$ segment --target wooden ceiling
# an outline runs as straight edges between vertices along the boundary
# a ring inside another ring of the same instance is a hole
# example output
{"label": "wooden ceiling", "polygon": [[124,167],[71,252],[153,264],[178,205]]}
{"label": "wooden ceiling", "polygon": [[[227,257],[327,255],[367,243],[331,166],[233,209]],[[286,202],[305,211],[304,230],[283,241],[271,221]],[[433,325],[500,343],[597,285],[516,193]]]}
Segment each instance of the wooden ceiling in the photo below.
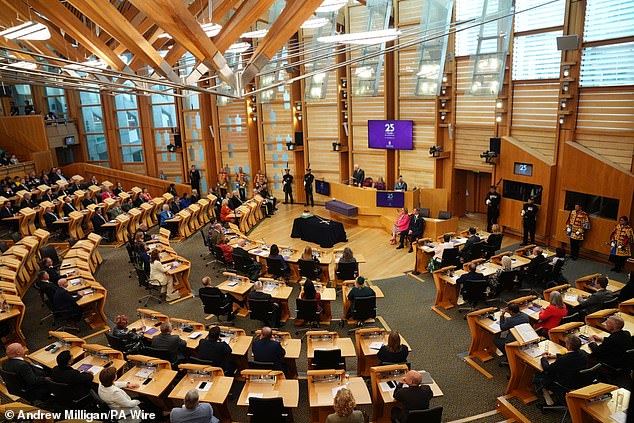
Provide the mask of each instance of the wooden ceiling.
{"label": "wooden ceiling", "polygon": [[[183,82],[175,68],[182,55],[189,51],[196,60],[195,71],[185,77],[188,83],[195,84],[204,74],[216,75],[233,87],[249,85],[258,72],[297,31],[303,22],[311,16],[323,0],[286,0],[286,6],[265,37],[258,41],[252,56],[247,57],[245,69],[240,82],[225,60],[224,53],[234,43],[240,40],[241,34],[255,27],[256,22],[267,22],[269,10],[276,0],[212,0],[213,22],[223,24],[221,32],[213,38],[207,37],[199,24],[208,16],[210,0],[0,0],[0,24],[7,29],[30,19],[47,25],[52,35],[47,41],[29,41],[0,39],[0,52],[4,49],[21,60],[34,60],[60,66],[68,63],[63,60],[82,63],[93,56],[103,61],[114,71],[121,72],[119,80],[125,79],[126,72],[146,77],[150,76],[177,84]],[[128,64],[121,58],[125,54],[132,57]],[[166,31],[172,38],[158,37]],[[159,50],[167,50],[167,54],[159,54]]]}

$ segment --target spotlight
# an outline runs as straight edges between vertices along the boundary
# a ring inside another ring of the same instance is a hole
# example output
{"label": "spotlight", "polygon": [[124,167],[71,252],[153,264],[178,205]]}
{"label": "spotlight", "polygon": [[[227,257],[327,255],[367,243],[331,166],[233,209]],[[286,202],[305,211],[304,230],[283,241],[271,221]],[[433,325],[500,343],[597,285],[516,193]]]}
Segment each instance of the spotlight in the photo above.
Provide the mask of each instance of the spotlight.
{"label": "spotlight", "polygon": [[254,122],[257,121],[257,114],[255,113],[251,113],[251,118]]}
{"label": "spotlight", "polygon": [[174,144],[170,144],[168,145],[167,146],[167,150],[172,153],[176,151],[176,146]]}
{"label": "spotlight", "polygon": [[440,104],[441,108],[445,109],[444,108],[446,107],[447,103],[447,101],[443,99],[443,100],[440,101]]}
{"label": "spotlight", "polygon": [[567,103],[565,99],[562,99],[560,105],[561,109],[565,109],[567,107]]}
{"label": "spotlight", "polygon": [[291,140],[290,140],[286,142],[287,149],[290,151],[293,151],[295,148],[295,143]]}
{"label": "spotlight", "polygon": [[440,118],[443,122],[445,120],[447,115],[446,114],[445,112],[441,112],[440,117]]}
{"label": "spotlight", "polygon": [[447,91],[447,89],[444,85],[442,88],[441,86],[441,95],[446,95]]}
{"label": "spotlight", "polygon": [[497,100],[496,104],[496,108],[501,109],[503,108],[503,101],[501,100]]}
{"label": "spotlight", "polygon": [[564,115],[560,115],[559,118],[559,124],[562,125],[565,123],[565,117]]}
{"label": "spotlight", "polygon": [[442,82],[445,83],[448,81],[448,78],[446,74],[444,74],[442,78]]}
{"label": "spotlight", "polygon": [[442,146],[433,146],[429,148],[429,153],[432,157],[436,158],[440,157],[440,153],[442,152]]}
{"label": "spotlight", "polygon": [[569,89],[569,84],[568,82],[564,82],[562,88],[564,92],[567,92]]}
{"label": "spotlight", "polygon": [[336,141],[332,143],[333,152],[334,151],[340,151],[342,144],[340,142]]}
{"label": "spotlight", "polygon": [[344,88],[348,87],[347,86],[347,82],[346,80],[342,80],[341,82],[341,86]]}
{"label": "spotlight", "polygon": [[497,113],[495,119],[496,122],[498,123],[502,122],[502,115],[501,113]]}
{"label": "spotlight", "polygon": [[568,66],[564,66],[563,69],[563,75],[564,77],[568,77],[570,73],[570,67]]}
{"label": "spotlight", "polygon": [[497,152],[487,150],[480,154],[480,158],[484,158],[486,163],[489,164],[495,164],[495,160],[494,159],[498,157],[498,156]]}

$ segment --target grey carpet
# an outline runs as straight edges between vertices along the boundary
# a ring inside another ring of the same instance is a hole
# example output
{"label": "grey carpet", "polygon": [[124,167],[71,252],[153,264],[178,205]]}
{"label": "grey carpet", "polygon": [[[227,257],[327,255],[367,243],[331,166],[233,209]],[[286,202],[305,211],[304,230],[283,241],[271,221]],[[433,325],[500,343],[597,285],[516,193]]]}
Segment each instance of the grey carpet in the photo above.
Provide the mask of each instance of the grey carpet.
{"label": "grey carpet", "polygon": [[[443,422],[478,414],[495,409],[496,397],[504,394],[506,387],[506,369],[500,368],[495,360],[482,366],[493,375],[494,379],[487,379],[462,360],[459,355],[466,352],[469,346],[470,336],[467,324],[456,310],[448,312],[452,320],[448,321],[431,311],[436,291],[430,276],[422,275],[423,282],[404,275],[400,277],[376,281],[385,293],[385,298],[378,301],[379,312],[390,328],[399,330],[412,346],[410,358],[413,368],[429,371],[444,392],[444,397],[433,399],[432,404],[444,406]],[[131,269],[125,248],[114,249],[102,247],[101,252],[105,260],[94,276],[109,290],[105,310],[109,319],[113,319],[117,314],[126,313],[132,321],[136,320],[137,299],[145,294],[145,290],[139,286],[135,277],[129,278],[128,273]],[[181,243],[173,243],[174,249],[193,263],[190,278],[193,291],[197,293],[202,276],[209,275],[215,281],[221,281],[220,270],[215,265],[205,266],[206,259],[199,256],[207,253],[199,234]],[[24,298],[27,308],[23,329],[28,341],[29,350],[33,351],[48,344],[46,331],[51,329],[49,321],[40,326],[39,321],[46,313],[35,290],[31,288]],[[147,307],[173,316],[207,323],[199,300],[194,298],[173,305],[150,303]],[[581,259],[566,265],[564,271],[569,280],[588,274],[606,272],[609,266],[588,260]],[[512,401],[533,422],[555,422],[561,420],[561,414],[542,416],[534,406],[526,406],[516,401]],[[300,407],[294,411],[295,421],[300,422],[308,421],[308,404],[306,383],[303,379],[300,383]],[[235,406],[235,401],[242,388],[242,383],[235,382],[232,391],[234,400],[229,400],[233,421],[246,421],[246,409]],[[247,318],[236,318],[236,325],[249,332],[260,326]],[[332,305],[333,317],[341,316],[342,306],[340,297]],[[300,375],[306,371],[305,349],[297,362]],[[101,335],[88,340],[92,343],[106,344],[105,336]],[[356,360],[347,359],[348,370],[354,374],[356,368]],[[290,299],[292,317],[297,293],[296,288]],[[346,329],[340,330],[334,321],[330,329],[339,331],[342,336],[347,336]],[[294,333],[295,329],[291,320],[284,329]],[[609,274],[615,279],[624,281],[626,276]],[[80,336],[85,336],[93,331],[84,327]],[[501,421],[496,418],[490,418],[485,421]],[[365,411],[370,412],[370,407],[364,407]]]}

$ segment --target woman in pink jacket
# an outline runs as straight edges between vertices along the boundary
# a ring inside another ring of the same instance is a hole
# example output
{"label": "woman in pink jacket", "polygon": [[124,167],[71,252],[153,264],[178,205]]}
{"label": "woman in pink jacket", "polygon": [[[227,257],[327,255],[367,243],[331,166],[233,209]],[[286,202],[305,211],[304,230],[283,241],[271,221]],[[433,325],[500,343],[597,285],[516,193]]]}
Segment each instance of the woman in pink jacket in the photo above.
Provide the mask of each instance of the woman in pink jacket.
{"label": "woman in pink jacket", "polygon": [[397,242],[396,237],[403,231],[408,230],[410,219],[407,208],[404,208],[400,211],[392,230],[392,237],[390,242],[393,246]]}

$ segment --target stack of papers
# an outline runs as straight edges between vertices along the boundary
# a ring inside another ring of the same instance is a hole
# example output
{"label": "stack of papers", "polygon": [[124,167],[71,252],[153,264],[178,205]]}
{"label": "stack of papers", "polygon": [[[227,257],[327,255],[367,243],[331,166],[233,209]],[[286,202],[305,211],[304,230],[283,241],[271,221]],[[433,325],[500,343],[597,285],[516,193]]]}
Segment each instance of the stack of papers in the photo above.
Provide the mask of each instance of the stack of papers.
{"label": "stack of papers", "polygon": [[528,322],[514,327],[518,334],[521,339],[519,339],[523,344],[527,344],[538,340],[539,336]]}
{"label": "stack of papers", "polygon": [[145,369],[141,369],[137,372],[135,374],[136,377],[143,378],[143,379],[147,378],[153,374],[154,370],[150,368],[143,368]]}
{"label": "stack of papers", "polygon": [[145,329],[145,334],[150,335],[152,335],[158,332],[159,330],[156,328],[152,327]]}
{"label": "stack of papers", "polygon": [[380,350],[383,345],[383,342],[379,341],[376,341],[371,343],[370,342],[369,347],[370,349],[379,350]]}
{"label": "stack of papers", "polygon": [[201,332],[195,331],[196,332],[192,332],[188,337],[190,339],[196,339],[201,336]]}
{"label": "stack of papers", "polygon": [[233,282],[229,282],[227,285],[230,287],[234,287],[234,286],[238,285],[239,282],[235,281],[231,281]]}
{"label": "stack of papers", "polygon": [[69,281],[69,282],[71,286],[77,286],[82,284],[82,280],[78,278],[76,278]]}
{"label": "stack of papers", "polygon": [[501,330],[499,323],[500,322],[493,322],[488,325],[488,326],[492,331],[496,332],[500,332]]}
{"label": "stack of papers", "polygon": [[567,302],[575,302],[577,301],[577,297],[574,295],[569,294],[565,294],[564,297],[564,301]]}

